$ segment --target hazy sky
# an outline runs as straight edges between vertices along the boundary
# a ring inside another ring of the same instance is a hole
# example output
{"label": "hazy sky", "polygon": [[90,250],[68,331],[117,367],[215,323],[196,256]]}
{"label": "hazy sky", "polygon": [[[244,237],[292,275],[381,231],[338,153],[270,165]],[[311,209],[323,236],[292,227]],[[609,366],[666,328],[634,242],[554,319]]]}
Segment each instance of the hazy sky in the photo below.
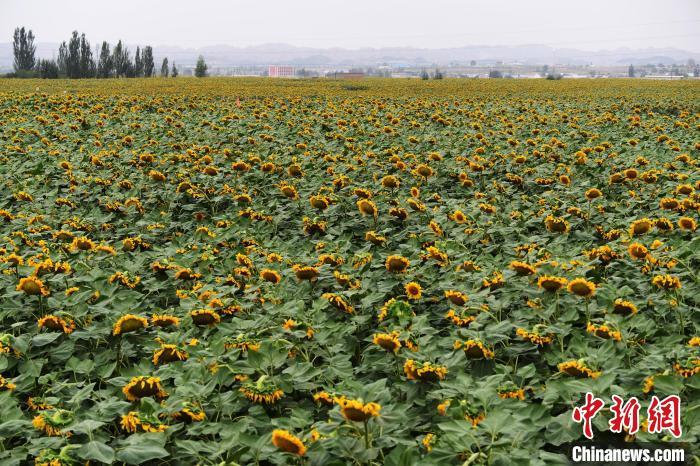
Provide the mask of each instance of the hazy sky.
{"label": "hazy sky", "polygon": [[114,42],[120,38],[131,44],[174,45],[189,47],[223,44],[243,46],[279,42],[302,46],[359,48],[363,47],[408,46],[433,48],[472,45],[504,45],[537,44],[595,50],[622,47],[676,47],[700,53],[700,0],[353,0],[122,0],[106,2],[90,0],[0,0],[0,42],[10,42],[13,28],[22,24],[34,30],[38,42],[58,42],[67,38],[74,28],[84,33],[94,43],[104,40]]}

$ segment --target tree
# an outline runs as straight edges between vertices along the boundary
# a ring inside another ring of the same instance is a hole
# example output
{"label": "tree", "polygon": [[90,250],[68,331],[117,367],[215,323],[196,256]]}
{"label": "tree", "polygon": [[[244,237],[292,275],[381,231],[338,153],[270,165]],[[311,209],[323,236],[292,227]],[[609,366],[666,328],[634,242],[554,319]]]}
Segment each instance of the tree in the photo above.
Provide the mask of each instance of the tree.
{"label": "tree", "polygon": [[436,69],[433,75],[433,78],[437,80],[442,80],[444,77],[443,73],[438,69],[436,67]]}
{"label": "tree", "polygon": [[143,51],[142,59],[144,68],[144,77],[152,77],[154,74],[154,67],[155,69],[153,55],[151,46],[146,46]]}
{"label": "tree", "polygon": [[179,74],[179,73],[174,62],[173,62],[171,70],[171,77],[176,78]]}
{"label": "tree", "polygon": [[114,64],[113,63],[109,45],[106,41],[103,41],[100,52],[99,59],[97,67],[97,78],[108,78],[112,76]]}
{"label": "tree", "polygon": [[635,69],[633,65],[631,63],[628,69],[628,77],[633,78],[635,77]]}
{"label": "tree", "polygon": [[68,49],[67,45],[64,40],[59,47],[57,63],[59,70],[59,76],[67,76],[68,60]]}
{"label": "tree", "polygon": [[162,76],[160,77],[168,77],[169,71],[168,65],[168,61],[167,57],[165,57],[162,62],[160,75]]}
{"label": "tree", "polygon": [[80,47],[79,70],[79,77],[84,78],[91,78],[95,76],[95,70],[96,66],[93,60],[92,51],[90,47],[90,44],[87,40],[84,33],[82,33],[80,41]]}
{"label": "tree", "polygon": [[80,78],[80,38],[77,31],[73,31],[71,38],[69,40],[67,48],[66,65],[66,73],[67,77],[73,79]]}
{"label": "tree", "polygon": [[476,60],[471,60],[470,62],[470,66],[476,66],[477,63]]}
{"label": "tree", "polygon": [[497,70],[490,70],[489,73],[488,77],[491,78],[503,78],[503,75],[501,71]]}
{"label": "tree", "polygon": [[142,77],[144,74],[144,65],[140,49],[137,45],[136,53],[135,51],[134,66],[134,73],[136,77]]}
{"label": "tree", "polygon": [[133,74],[133,70],[134,68],[130,58],[128,49],[123,45],[121,40],[119,40],[113,51],[112,58],[116,77],[126,77]]}
{"label": "tree", "polygon": [[39,77],[45,79],[57,79],[59,76],[59,69],[57,63],[53,60],[47,60],[41,59],[37,62],[36,67],[39,73]]}
{"label": "tree", "polygon": [[36,63],[35,57],[36,47],[34,44],[35,37],[30,29],[27,33],[24,27],[15,29],[13,37],[14,68],[15,72],[29,71],[33,69]]}
{"label": "tree", "polygon": [[423,80],[427,80],[429,79],[429,75],[427,71],[424,69],[423,69],[420,74],[420,78]]}
{"label": "tree", "polygon": [[205,62],[204,58],[201,54],[198,58],[195,70],[195,76],[200,78],[208,76],[207,75],[207,66]]}

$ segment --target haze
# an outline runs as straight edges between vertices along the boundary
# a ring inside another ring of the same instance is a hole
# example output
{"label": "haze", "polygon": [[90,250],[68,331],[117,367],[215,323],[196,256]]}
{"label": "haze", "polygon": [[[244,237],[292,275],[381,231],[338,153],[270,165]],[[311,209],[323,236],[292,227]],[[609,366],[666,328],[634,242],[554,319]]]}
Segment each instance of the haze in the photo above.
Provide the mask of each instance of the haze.
{"label": "haze", "polygon": [[434,48],[473,45],[509,45],[540,44],[556,47],[596,50],[619,48],[673,47],[695,52],[700,51],[700,0],[588,0],[575,3],[561,0],[432,0],[428,1],[370,0],[305,0],[283,1],[258,0],[242,1],[207,0],[125,0],[107,3],[84,0],[63,1],[47,0],[1,0],[0,5],[0,42],[10,41],[14,27],[23,25],[34,30],[38,42],[59,42],[67,39],[73,29],[85,32],[92,42],[123,40],[133,44],[172,45],[195,48],[220,44],[244,46],[272,43],[285,43],[298,46],[359,48],[404,46]]}

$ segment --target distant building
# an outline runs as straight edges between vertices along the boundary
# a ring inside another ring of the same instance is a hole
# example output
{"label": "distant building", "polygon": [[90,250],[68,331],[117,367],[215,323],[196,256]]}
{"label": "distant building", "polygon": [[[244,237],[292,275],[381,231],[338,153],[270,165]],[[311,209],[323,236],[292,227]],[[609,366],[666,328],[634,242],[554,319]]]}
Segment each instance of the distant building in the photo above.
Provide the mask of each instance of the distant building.
{"label": "distant building", "polygon": [[645,79],[658,80],[679,80],[684,78],[683,76],[679,75],[648,75],[644,76]]}
{"label": "distant building", "polygon": [[295,77],[295,71],[294,67],[285,65],[268,65],[268,77],[280,78]]}
{"label": "distant building", "polygon": [[365,77],[365,72],[355,72],[349,71],[351,72],[336,72],[328,73],[326,77],[337,79],[361,79]]}

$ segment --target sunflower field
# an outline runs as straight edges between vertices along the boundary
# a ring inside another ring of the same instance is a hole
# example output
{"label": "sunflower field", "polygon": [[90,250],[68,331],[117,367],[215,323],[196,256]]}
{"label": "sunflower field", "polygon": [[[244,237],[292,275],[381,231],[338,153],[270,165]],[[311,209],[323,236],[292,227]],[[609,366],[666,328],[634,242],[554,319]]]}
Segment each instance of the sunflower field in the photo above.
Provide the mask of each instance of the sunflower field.
{"label": "sunflower field", "polygon": [[682,438],[647,432],[645,418],[638,434],[609,432],[607,408],[593,420],[596,439],[631,443],[681,441],[697,462],[700,442],[700,81],[583,80],[576,81],[454,80],[427,82],[395,80],[334,81],[209,78],[205,80],[0,81],[0,464],[73,465],[95,464],[322,465],[567,464],[566,446],[584,438],[571,413],[589,391],[609,402],[612,396],[637,397],[645,408],[651,396],[681,396]]}

